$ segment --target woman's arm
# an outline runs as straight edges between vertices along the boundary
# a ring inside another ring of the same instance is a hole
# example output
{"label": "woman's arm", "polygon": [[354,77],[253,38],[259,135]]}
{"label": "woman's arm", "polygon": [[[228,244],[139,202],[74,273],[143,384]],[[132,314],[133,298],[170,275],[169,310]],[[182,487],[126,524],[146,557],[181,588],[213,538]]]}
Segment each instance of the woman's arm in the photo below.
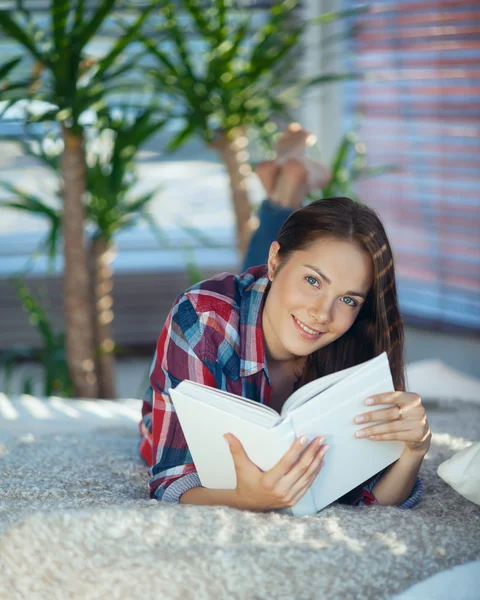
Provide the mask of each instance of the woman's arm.
{"label": "woman's arm", "polygon": [[375,395],[365,401],[366,405],[375,405],[390,404],[395,406],[369,412],[359,415],[355,418],[355,423],[382,422],[380,424],[361,429],[355,434],[360,438],[367,438],[373,441],[399,440],[405,442],[405,448],[399,460],[386,470],[380,478],[374,485],[372,492],[378,502],[387,505],[400,505],[410,496],[415,485],[422,462],[429,449],[432,436],[421,398],[418,394],[407,392],[390,392]]}
{"label": "woman's arm", "polygon": [[234,490],[217,490],[201,487],[194,487],[183,494],[180,498],[180,503],[213,506],[221,505],[235,508],[237,507]]}
{"label": "woman's arm", "polygon": [[417,479],[418,474],[426,452],[418,452],[406,448],[399,459],[388,468],[373,488],[372,492],[379,504],[386,505],[401,505],[410,495]]}
{"label": "woman's arm", "polygon": [[[187,489],[201,485],[168,391],[184,379],[189,379],[215,388],[215,378],[205,361],[200,359],[196,352],[204,353],[198,343],[195,348],[188,332],[195,332],[203,327],[199,320],[189,299],[183,294],[174,305],[167,319],[159,338],[150,377],[151,386],[146,396],[152,399],[143,403],[141,430],[144,437],[140,445],[140,451],[151,467],[149,484],[151,497],[161,500],[176,502]],[[207,335],[199,335],[197,339],[203,340]],[[193,327],[197,318],[197,328]]]}
{"label": "woman's arm", "polygon": [[262,471],[250,460],[238,439],[231,434],[225,434],[225,438],[229,445],[235,468],[237,484],[235,490],[213,490],[205,488],[194,488],[185,492],[180,499],[181,503],[216,505],[222,505],[254,511],[266,511],[293,507],[307,491],[322,468],[323,459],[328,449],[323,443],[323,438],[316,438],[307,446],[307,438],[303,436],[295,441],[290,448],[274,467],[267,471]]}

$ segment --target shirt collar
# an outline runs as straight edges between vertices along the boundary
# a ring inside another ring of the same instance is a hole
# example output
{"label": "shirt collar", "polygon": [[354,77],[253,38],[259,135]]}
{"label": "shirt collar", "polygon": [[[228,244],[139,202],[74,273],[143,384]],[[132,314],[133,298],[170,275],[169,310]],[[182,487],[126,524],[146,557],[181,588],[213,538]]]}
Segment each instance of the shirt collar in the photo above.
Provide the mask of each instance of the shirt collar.
{"label": "shirt collar", "polygon": [[262,317],[264,305],[270,281],[267,276],[267,268],[265,264],[261,266],[252,268],[242,275],[240,281],[243,288],[240,309],[240,377],[252,375],[265,368],[265,348],[262,324]]}

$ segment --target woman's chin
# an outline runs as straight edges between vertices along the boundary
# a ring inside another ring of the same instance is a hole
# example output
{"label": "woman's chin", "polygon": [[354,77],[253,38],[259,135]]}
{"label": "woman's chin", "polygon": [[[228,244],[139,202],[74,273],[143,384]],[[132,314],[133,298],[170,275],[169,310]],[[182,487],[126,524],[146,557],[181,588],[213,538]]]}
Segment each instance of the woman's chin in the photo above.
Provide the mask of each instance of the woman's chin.
{"label": "woman's chin", "polygon": [[285,348],[289,354],[296,357],[303,356],[307,356],[311,354],[321,348],[329,344],[331,340],[329,340],[325,334],[318,339],[314,341],[310,340],[300,340],[292,342],[285,346]]}

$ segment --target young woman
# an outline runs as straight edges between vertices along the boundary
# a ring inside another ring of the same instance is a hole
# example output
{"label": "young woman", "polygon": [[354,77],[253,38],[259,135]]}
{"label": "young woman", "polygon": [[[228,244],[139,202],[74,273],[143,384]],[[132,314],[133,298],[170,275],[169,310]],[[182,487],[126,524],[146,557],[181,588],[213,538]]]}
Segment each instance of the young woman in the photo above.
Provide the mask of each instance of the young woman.
{"label": "young woman", "polygon": [[[247,457],[238,439],[230,434],[225,435],[236,467],[237,487],[233,490],[210,490],[202,487],[167,390],[186,378],[267,404],[278,410],[295,389],[317,377],[360,363],[387,351],[396,392],[380,394],[366,400],[366,404],[375,404],[379,409],[356,416],[358,438],[367,436],[374,444],[387,440],[402,440],[405,444],[404,452],[397,462],[340,500],[354,505],[383,504],[409,508],[417,503],[421,493],[421,483],[417,475],[430,443],[431,435],[421,399],[417,394],[405,392],[402,323],[398,308],[392,252],[383,226],[374,211],[347,198],[331,198],[317,202],[291,213],[270,247],[267,264],[250,268],[240,276],[224,273],[196,285],[177,297],[159,338],[150,376],[151,385],[143,403],[140,452],[150,466],[150,496],[164,501],[228,506],[257,511],[280,509],[292,506],[303,496],[321,469],[328,447],[321,434],[307,445],[307,439],[298,439],[277,465],[267,472],[260,471]],[[368,426],[369,421],[384,421],[382,425]]]}

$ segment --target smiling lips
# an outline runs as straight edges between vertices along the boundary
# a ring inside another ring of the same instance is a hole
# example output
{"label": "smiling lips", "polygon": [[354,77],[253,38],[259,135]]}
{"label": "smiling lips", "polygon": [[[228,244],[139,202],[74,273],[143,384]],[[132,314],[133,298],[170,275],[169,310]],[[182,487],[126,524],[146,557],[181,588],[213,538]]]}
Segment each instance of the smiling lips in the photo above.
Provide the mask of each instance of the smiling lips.
{"label": "smiling lips", "polygon": [[294,316],[292,315],[294,322],[295,325],[310,339],[316,339],[322,335],[327,332],[318,331],[310,328],[300,321]]}

